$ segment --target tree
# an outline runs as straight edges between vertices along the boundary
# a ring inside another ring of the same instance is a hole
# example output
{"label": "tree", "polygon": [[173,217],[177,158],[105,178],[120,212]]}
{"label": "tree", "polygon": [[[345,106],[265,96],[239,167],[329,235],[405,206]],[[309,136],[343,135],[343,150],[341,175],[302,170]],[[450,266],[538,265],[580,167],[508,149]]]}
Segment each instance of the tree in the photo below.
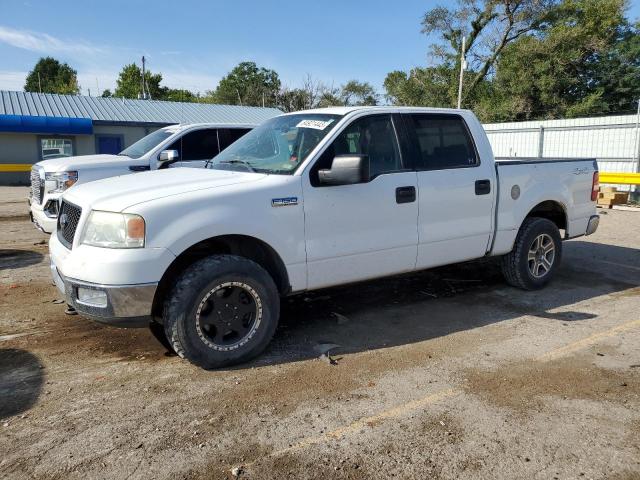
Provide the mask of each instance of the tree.
{"label": "tree", "polygon": [[161,87],[160,90],[161,100],[180,102],[199,102],[199,95],[185,89],[176,89],[165,87]]}
{"label": "tree", "polygon": [[102,91],[101,97],[106,98],[112,97],[113,95],[110,89],[106,89]]}
{"label": "tree", "polygon": [[451,107],[451,96],[449,91],[451,87],[451,80],[453,76],[452,68],[445,65],[435,67],[422,68],[416,67],[409,72],[397,71],[390,72],[385,79],[384,83],[387,101],[397,105],[420,106]]}
{"label": "tree", "polygon": [[364,106],[377,105],[378,101],[378,96],[373,86],[367,82],[362,82],[355,80],[350,80],[341,87],[340,96],[343,105],[348,106]]}
{"label": "tree", "polygon": [[[114,97],[122,97],[126,98],[137,99],[142,92],[142,73],[140,68],[134,63],[124,66],[119,75],[117,82],[117,86],[114,93]],[[145,73],[145,91],[150,94],[151,99],[161,99],[164,93],[160,85],[163,76],[160,73],[154,74],[147,70]]]}
{"label": "tree", "polygon": [[487,78],[505,47],[524,35],[544,27],[553,6],[557,4],[557,0],[460,0],[455,8],[438,6],[425,13],[422,22],[422,32],[428,35],[435,34],[438,40],[431,46],[432,54],[452,69],[452,73],[459,71],[460,54],[462,47],[462,36],[466,37],[466,53],[472,80],[464,91],[467,96],[473,93],[476,87]]}
{"label": "tree", "polygon": [[81,91],[77,79],[77,72],[66,63],[62,63],[51,57],[45,57],[39,59],[31,72],[27,75],[24,90],[27,92],[35,92],[65,94],[77,94]]}
{"label": "tree", "polygon": [[278,102],[278,96],[281,87],[281,83],[278,74],[273,70],[257,66],[255,62],[242,62],[232,69],[226,76],[222,78],[214,92],[208,92],[208,96],[216,103],[235,105],[262,106],[276,106]]}
{"label": "tree", "polygon": [[571,117],[629,110],[640,94],[640,25],[630,25],[624,16],[624,0],[564,0],[552,13],[548,27],[540,35],[523,37],[508,47],[498,63],[495,84],[496,99],[494,107],[496,117],[521,119]]}

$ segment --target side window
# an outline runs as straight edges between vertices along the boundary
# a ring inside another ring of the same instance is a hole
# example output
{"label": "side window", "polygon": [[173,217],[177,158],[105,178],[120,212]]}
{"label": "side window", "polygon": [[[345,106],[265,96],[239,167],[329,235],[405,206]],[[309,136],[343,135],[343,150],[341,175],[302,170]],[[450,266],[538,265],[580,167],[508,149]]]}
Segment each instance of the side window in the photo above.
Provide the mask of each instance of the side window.
{"label": "side window", "polygon": [[218,129],[220,152],[240,138],[250,131],[252,129],[246,128],[229,128],[225,129]]}
{"label": "side window", "polygon": [[219,153],[217,129],[203,129],[187,133],[165,149],[173,150],[177,150],[179,154],[179,159],[183,161],[206,160],[210,159]]}
{"label": "side window", "polygon": [[412,127],[418,154],[414,161],[414,167],[419,170],[424,169],[448,169],[474,166],[478,164],[476,153],[471,139],[463,120],[459,116],[451,115],[411,114],[409,123]]}
{"label": "side window", "polygon": [[402,164],[396,137],[390,115],[373,115],[356,120],[345,128],[325,151],[314,165],[311,171],[311,183],[315,186],[319,185],[317,172],[321,169],[330,168],[334,157],[339,155],[360,154],[368,156],[371,179],[381,174],[401,170]]}

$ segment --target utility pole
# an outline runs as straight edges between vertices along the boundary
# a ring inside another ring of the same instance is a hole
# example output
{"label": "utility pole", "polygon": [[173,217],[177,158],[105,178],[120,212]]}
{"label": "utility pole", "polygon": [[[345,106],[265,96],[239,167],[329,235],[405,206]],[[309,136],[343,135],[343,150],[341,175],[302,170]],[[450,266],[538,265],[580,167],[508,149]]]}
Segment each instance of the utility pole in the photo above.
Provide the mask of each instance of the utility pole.
{"label": "utility pole", "polygon": [[42,93],[41,80],[40,76],[40,72],[37,72],[38,77],[39,93]]}
{"label": "utility pole", "polygon": [[[640,97],[637,102],[638,104],[637,110],[636,125],[636,135],[635,150],[634,155],[636,162],[636,173],[640,173]],[[634,188],[634,193],[637,199],[640,189],[637,185]]]}
{"label": "utility pole", "polygon": [[458,97],[457,108],[459,109],[461,108],[462,100],[463,76],[464,70],[466,67],[465,53],[466,47],[466,37],[463,35],[462,42],[460,69],[459,80]]}
{"label": "utility pole", "polygon": [[142,73],[141,84],[142,90],[141,99],[146,100],[147,98],[145,90],[145,63],[146,61],[144,55],[142,57]]}
{"label": "utility pole", "polygon": [[636,125],[636,143],[635,147],[636,153],[635,151],[636,163],[636,172],[640,174],[640,98],[637,102],[638,104],[637,110]]}

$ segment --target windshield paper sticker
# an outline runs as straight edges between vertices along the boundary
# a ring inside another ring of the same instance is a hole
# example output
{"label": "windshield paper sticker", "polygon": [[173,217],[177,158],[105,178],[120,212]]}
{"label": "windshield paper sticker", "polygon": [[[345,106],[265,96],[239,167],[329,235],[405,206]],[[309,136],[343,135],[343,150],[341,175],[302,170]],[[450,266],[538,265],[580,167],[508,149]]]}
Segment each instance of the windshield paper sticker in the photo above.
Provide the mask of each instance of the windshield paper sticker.
{"label": "windshield paper sticker", "polygon": [[303,120],[296,125],[296,128],[310,128],[319,130],[323,130],[335,120],[331,119],[326,121],[318,120]]}

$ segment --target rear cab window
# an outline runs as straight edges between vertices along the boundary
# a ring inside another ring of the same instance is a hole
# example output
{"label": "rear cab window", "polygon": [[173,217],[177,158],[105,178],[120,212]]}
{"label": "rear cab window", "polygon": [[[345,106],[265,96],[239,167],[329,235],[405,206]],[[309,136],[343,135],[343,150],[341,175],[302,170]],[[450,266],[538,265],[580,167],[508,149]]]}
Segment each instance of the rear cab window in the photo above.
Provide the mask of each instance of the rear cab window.
{"label": "rear cab window", "polygon": [[412,155],[413,167],[417,170],[430,170],[462,168],[479,166],[479,160],[473,141],[464,120],[459,115],[447,114],[417,114],[404,114],[405,122],[409,136],[412,141],[414,151]]}

